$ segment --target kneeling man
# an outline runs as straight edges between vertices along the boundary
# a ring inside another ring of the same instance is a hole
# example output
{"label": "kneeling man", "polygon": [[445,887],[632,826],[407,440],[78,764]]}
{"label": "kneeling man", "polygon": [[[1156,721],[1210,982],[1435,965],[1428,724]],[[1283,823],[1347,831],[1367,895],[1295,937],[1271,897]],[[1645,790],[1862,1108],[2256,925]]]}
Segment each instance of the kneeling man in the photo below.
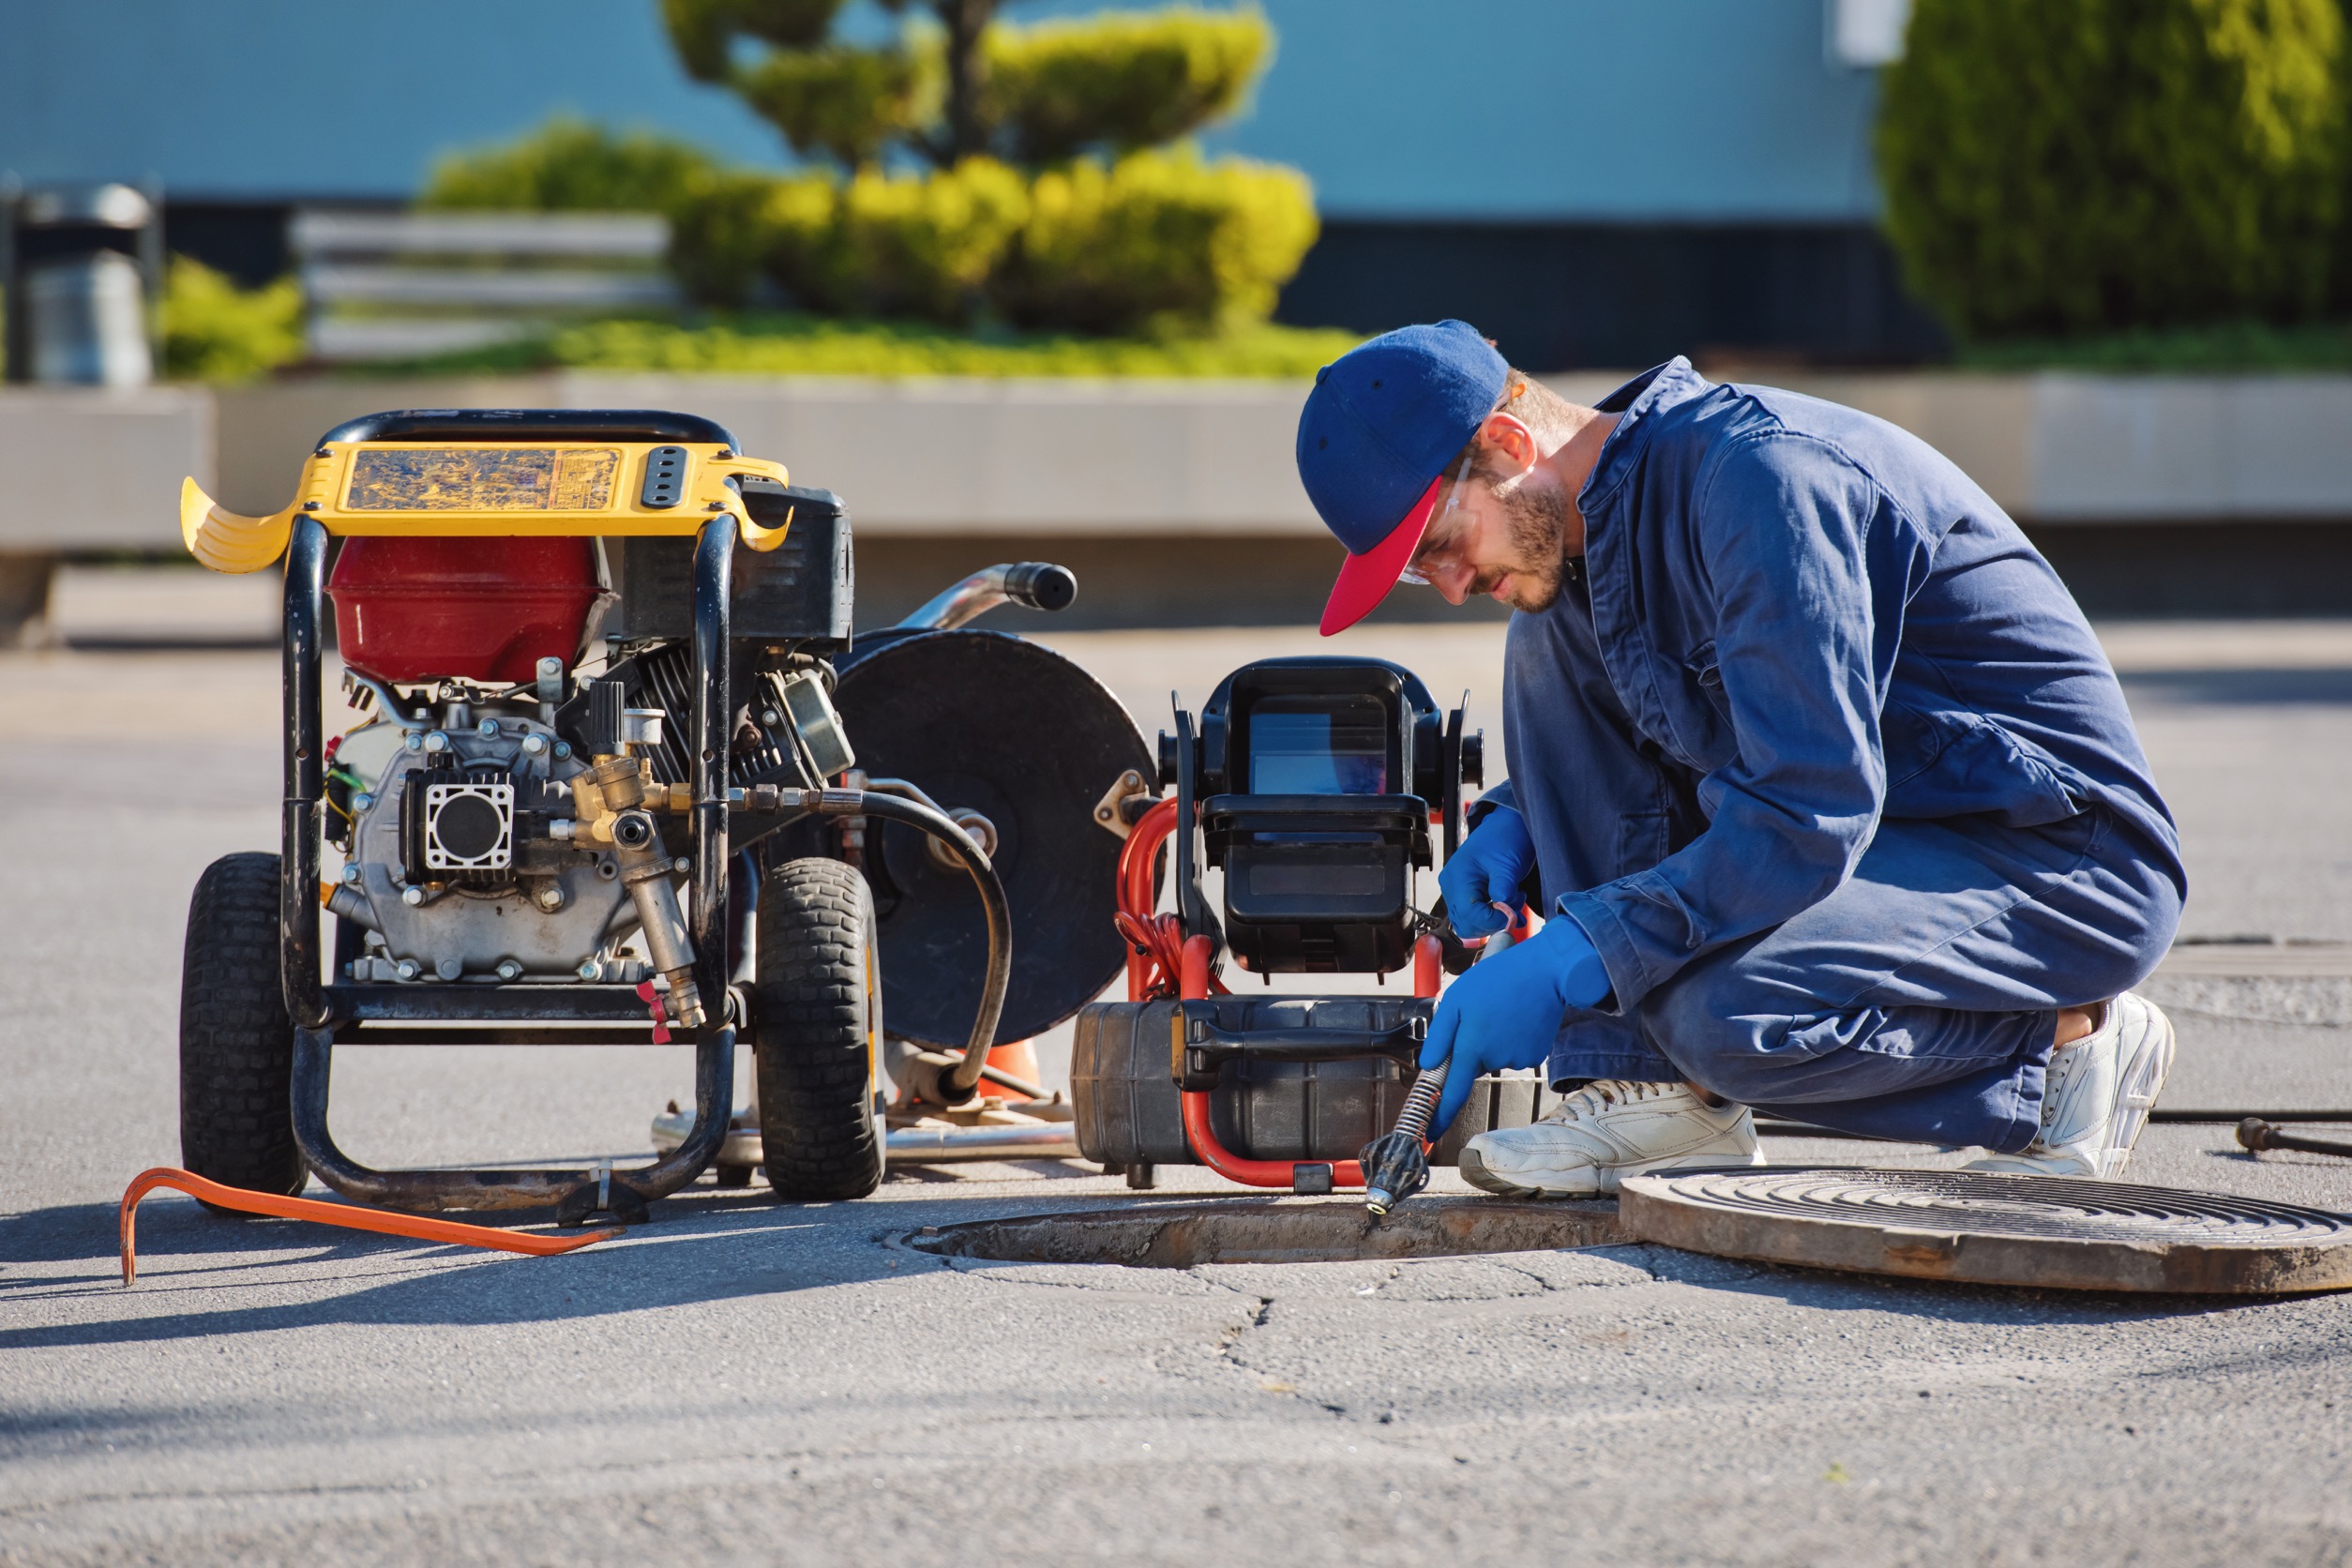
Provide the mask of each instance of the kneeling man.
{"label": "kneeling man", "polygon": [[1567,1098],[1541,1123],[1478,1136],[1461,1156],[1466,1178],[1499,1194],[1593,1195],[1644,1169],[1760,1161],[1750,1107],[1858,1134],[1986,1151],[1974,1168],[2107,1177],[2123,1167],[2171,1064],[2174,1033],[2162,1012],[2132,991],[2167,951],[2186,891],[2178,843],[2111,668],[2067,589],[2002,509],[1946,458],[1886,421],[1801,395],[1707,381],[1678,357],[1584,409],[1518,371],[1466,324],[1446,321],[1375,338],[1319,372],[1297,432],[1300,474],[1323,520],[1349,551],[1321,624],[1328,636],[1367,614],[1399,580],[1430,584],[1454,604],[1485,594],[1511,607],[1503,691],[1508,781],[1440,878],[1455,929],[1469,937],[1499,929],[1531,881],[1547,918],[1536,936],[1473,967],[1442,995],[1423,1065],[1453,1061],[1438,1124],[1447,1124],[1479,1073],[1542,1066]]}

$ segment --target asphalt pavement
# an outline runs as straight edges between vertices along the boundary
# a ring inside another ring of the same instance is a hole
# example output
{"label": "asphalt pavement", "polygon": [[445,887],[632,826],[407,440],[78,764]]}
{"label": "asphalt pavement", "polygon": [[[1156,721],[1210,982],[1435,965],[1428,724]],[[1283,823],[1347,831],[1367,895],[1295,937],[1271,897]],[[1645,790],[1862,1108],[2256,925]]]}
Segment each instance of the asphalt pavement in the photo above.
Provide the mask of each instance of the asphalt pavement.
{"label": "asphalt pavement", "polygon": [[[1469,1259],[1162,1269],[944,1260],[904,1244],[923,1225],[1139,1199],[1075,1162],[899,1170],[863,1202],[790,1207],[701,1184],[622,1239],[553,1259],[504,1257],[286,1223],[226,1222],[168,1194],[142,1210],[142,1282],[126,1291],[114,1272],[114,1201],[133,1172],[176,1160],[173,1027],[187,890],[211,858],[273,841],[278,716],[272,654],[140,648],[137,625],[109,649],[0,655],[4,973],[0,1102],[0,1563],[1176,1562],[2352,1562],[2352,1299],[2207,1301],[1940,1287],[1774,1269],[1640,1246]],[[2149,988],[2175,1011],[2184,1046],[2166,1108],[2352,1108],[2352,624],[2104,627],[2184,831],[2194,884],[2183,946]],[[337,1133],[365,1161],[641,1158],[649,1114],[690,1082],[680,1050],[344,1051],[337,1063]],[[1311,632],[1081,633],[1054,638],[1158,729],[1171,686],[1191,704],[1242,658],[1313,646]],[[2239,1153],[2223,1125],[2152,1128],[2132,1177],[2352,1210],[2352,1161]],[[1495,728],[1497,626],[1366,628],[1349,642],[1409,663]],[[1775,1162],[1951,1163],[1929,1150],[1773,1138]],[[1145,1202],[1220,1187],[1185,1169]]]}

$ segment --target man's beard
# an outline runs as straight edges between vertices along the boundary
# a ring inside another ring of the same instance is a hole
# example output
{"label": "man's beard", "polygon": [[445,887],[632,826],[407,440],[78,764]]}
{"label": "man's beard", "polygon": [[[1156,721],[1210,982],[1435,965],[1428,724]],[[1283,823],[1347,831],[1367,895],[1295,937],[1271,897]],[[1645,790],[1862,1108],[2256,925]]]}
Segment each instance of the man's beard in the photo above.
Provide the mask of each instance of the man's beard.
{"label": "man's beard", "polygon": [[1548,610],[1560,596],[1564,576],[1569,498],[1563,486],[1532,487],[1523,480],[1508,490],[1492,492],[1502,508],[1513,559],[1503,570],[1482,576],[1472,591],[1488,595],[1506,573],[1513,580],[1504,602],[1522,613]]}

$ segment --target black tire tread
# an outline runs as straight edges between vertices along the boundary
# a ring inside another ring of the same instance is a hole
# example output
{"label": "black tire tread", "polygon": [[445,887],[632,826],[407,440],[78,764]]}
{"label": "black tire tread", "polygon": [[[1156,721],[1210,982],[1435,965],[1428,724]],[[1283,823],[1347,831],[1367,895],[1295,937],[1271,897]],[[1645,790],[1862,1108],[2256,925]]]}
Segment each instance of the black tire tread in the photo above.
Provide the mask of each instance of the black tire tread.
{"label": "black tire tread", "polygon": [[281,1195],[299,1194],[309,1175],[294,1135],[290,1097],[293,1026],[283,1000],[279,933],[279,856],[247,852],[217,859],[201,876],[191,897],[183,964],[179,1053],[181,1161],[193,1173],[225,1184]]}
{"label": "black tire tread", "polygon": [[754,1029],[763,1160],[772,1190],[781,1199],[822,1201],[855,1199],[876,1191],[883,1171],[883,1152],[871,1111],[872,1078],[867,1037],[867,946],[874,929],[870,896],[859,872],[842,862],[811,856],[771,868],[761,886],[758,909]]}

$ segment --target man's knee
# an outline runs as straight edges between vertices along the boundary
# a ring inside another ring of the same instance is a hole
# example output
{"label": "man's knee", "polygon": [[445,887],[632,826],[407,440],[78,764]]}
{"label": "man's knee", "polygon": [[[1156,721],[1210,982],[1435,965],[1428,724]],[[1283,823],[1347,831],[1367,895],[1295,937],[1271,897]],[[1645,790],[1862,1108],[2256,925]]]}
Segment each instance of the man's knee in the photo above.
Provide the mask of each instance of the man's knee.
{"label": "man's knee", "polygon": [[1690,966],[1644,997],[1640,1006],[1644,1037],[1688,1080],[1713,1094],[1744,1102],[1765,1097],[1764,1090],[1789,1053],[1780,1048],[1780,1036],[1791,1020],[1790,999],[1772,987],[1742,972],[1736,955],[1726,953]]}

